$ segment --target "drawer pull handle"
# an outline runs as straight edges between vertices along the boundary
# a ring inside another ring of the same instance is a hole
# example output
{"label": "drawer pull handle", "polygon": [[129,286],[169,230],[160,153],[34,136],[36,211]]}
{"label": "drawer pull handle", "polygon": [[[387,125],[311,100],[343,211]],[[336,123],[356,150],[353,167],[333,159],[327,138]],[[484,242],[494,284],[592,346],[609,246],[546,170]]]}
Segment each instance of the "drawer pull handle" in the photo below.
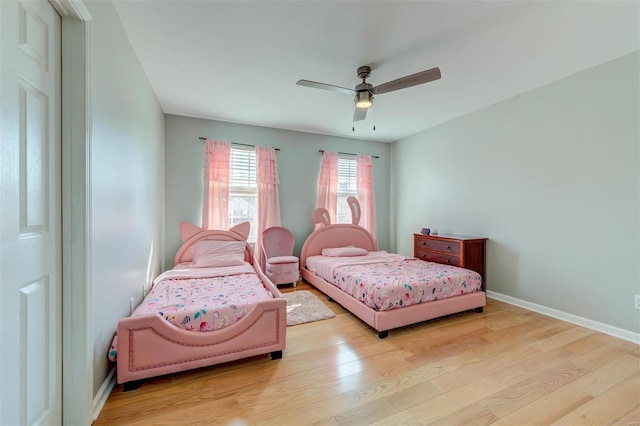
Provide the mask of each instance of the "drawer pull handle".
{"label": "drawer pull handle", "polygon": [[450,264],[450,260],[448,258],[446,261],[447,264]]}
{"label": "drawer pull handle", "polygon": [[451,250],[451,246],[447,245],[449,246],[445,247],[449,250],[450,248]]}

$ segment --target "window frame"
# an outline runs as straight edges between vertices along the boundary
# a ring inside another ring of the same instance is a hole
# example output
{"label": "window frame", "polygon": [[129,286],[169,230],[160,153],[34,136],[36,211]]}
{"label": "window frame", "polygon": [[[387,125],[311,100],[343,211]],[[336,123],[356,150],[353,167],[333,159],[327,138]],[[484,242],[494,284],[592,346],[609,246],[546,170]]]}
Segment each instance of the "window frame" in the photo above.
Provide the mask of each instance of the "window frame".
{"label": "window frame", "polygon": [[337,169],[338,175],[336,211],[336,223],[343,223],[352,224],[352,218],[351,211],[346,200],[349,196],[353,196],[357,198],[358,193],[357,172],[357,162],[355,157],[344,155],[338,155],[338,162]]}
{"label": "window frame", "polygon": [[[257,239],[258,203],[258,195],[256,157],[255,148],[243,148],[232,146],[230,157],[230,176],[229,189],[228,212],[229,227],[232,227],[246,220],[233,220],[236,218],[245,216],[235,216],[233,208],[235,199],[245,199],[249,198],[249,205],[247,219],[251,224],[248,240],[249,243],[255,243]],[[242,161],[239,165],[238,161]]]}

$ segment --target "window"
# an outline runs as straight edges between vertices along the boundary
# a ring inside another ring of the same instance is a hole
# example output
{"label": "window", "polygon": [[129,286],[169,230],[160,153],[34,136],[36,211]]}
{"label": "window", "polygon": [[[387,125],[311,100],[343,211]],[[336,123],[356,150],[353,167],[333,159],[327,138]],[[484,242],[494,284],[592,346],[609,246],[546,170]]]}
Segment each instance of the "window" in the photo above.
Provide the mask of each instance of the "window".
{"label": "window", "polygon": [[338,177],[337,202],[336,223],[352,223],[352,218],[351,211],[346,200],[350,196],[357,197],[357,164],[355,158],[348,158],[338,157]]}
{"label": "window", "polygon": [[255,243],[257,236],[257,220],[258,216],[257,195],[256,160],[255,149],[240,149],[232,146],[231,151],[231,170],[229,192],[229,226],[232,227],[242,222],[249,221],[251,225],[251,230],[248,238],[248,242]]}

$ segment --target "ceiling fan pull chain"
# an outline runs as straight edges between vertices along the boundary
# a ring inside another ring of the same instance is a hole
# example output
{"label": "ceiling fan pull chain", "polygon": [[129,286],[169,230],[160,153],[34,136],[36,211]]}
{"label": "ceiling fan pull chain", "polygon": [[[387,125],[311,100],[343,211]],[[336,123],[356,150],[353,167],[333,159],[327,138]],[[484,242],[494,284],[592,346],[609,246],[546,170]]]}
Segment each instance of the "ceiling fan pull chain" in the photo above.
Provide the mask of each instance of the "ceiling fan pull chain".
{"label": "ceiling fan pull chain", "polygon": [[376,129],[375,123],[376,117],[376,111],[375,106],[371,109],[373,109],[373,131],[377,130]]}

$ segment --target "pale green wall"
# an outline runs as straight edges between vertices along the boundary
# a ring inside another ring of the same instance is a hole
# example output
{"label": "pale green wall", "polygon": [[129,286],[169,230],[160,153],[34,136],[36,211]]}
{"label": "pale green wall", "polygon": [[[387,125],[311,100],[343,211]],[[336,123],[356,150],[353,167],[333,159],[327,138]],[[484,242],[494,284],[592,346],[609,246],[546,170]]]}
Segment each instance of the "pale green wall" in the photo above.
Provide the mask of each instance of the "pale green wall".
{"label": "pale green wall", "polygon": [[[143,287],[148,280],[147,271],[154,276],[160,272],[162,241],[163,198],[164,115],[125,33],[112,3],[104,1],[84,1],[93,19],[92,44],[92,84],[91,187],[91,252],[93,261],[90,267],[93,286],[93,312],[94,366],[93,379],[95,396],[104,381],[111,366],[107,360],[106,355],[120,319],[129,315],[130,297],[137,304],[141,301]],[[152,243],[155,251],[150,260]]]}
{"label": "pale green wall", "polygon": [[392,144],[392,233],[397,251],[404,254],[412,254],[412,233],[426,225],[447,232],[488,237],[487,286],[489,290],[634,332],[640,332],[640,311],[634,309],[634,294],[640,294],[639,56],[636,52],[399,141]]}
{"label": "pale green wall", "polygon": [[319,149],[380,156],[373,160],[379,245],[382,250],[390,247],[389,232],[389,156],[390,144],[246,125],[171,115],[165,115],[166,152],[165,161],[166,192],[165,196],[166,242],[165,269],[172,267],[174,254],[181,244],[178,226],[184,220],[201,226],[203,181],[203,163],[204,141],[197,140],[199,136],[260,146],[270,146],[280,148],[277,155],[280,184],[280,196],[282,225],[291,230],[296,239],[295,254],[299,255],[302,244],[314,228],[311,216],[317,201],[317,185],[321,160]]}

